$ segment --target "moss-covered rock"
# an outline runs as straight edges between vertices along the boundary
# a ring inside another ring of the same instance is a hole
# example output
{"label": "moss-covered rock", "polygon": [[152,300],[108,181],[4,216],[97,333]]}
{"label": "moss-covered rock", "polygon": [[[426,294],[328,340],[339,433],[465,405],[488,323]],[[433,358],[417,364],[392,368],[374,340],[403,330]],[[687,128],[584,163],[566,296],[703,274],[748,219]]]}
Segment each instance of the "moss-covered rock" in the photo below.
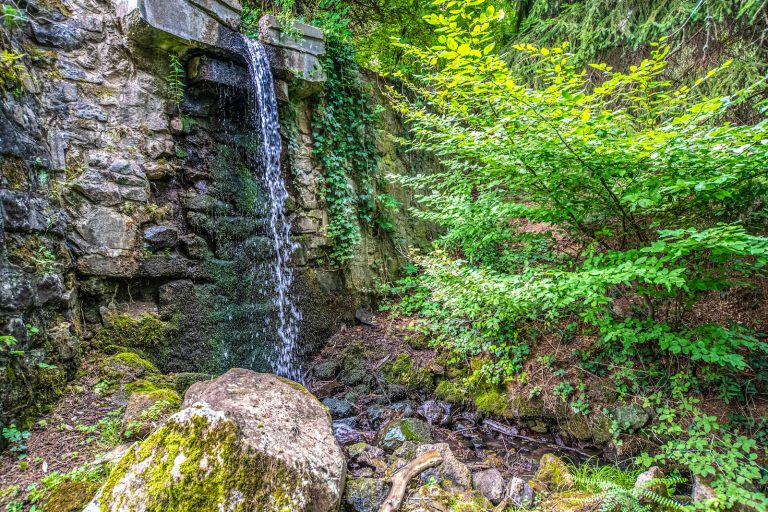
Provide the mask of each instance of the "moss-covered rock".
{"label": "moss-covered rock", "polygon": [[406,418],[390,422],[382,428],[377,437],[377,443],[386,450],[395,450],[408,440],[418,444],[425,444],[433,442],[431,430],[428,424],[420,420],[413,418]]}
{"label": "moss-covered rock", "polygon": [[494,387],[490,387],[479,392],[474,396],[473,401],[479,413],[488,415],[503,416],[507,413],[509,406],[509,402],[506,394]]}
{"label": "moss-covered rock", "polygon": [[45,512],[80,512],[92,499],[99,489],[99,484],[91,481],[81,481],[65,480],[54,489],[49,495],[44,498],[44,504],[42,508]]}
{"label": "moss-covered rock", "polygon": [[335,378],[341,367],[341,361],[335,359],[331,359],[317,364],[312,368],[312,372],[315,378],[322,381],[331,380]]}
{"label": "moss-covered rock", "polygon": [[384,501],[388,492],[388,486],[383,480],[376,478],[361,478],[347,481],[345,501],[348,509],[354,512],[376,512]]}
{"label": "moss-covered rock", "polygon": [[466,386],[458,379],[454,380],[441,380],[437,385],[435,389],[435,395],[439,398],[448,402],[456,404],[465,404],[470,400],[471,396]]}
{"label": "moss-covered rock", "polygon": [[159,371],[155,365],[132,352],[122,352],[109,357],[102,361],[100,372],[104,377],[112,381],[125,383],[132,382],[145,377],[150,377],[154,375],[159,375]]}
{"label": "moss-covered rock", "polygon": [[178,335],[178,322],[174,320],[168,321],[162,319],[154,313],[142,313],[136,318],[124,313],[110,313],[105,318],[105,327],[96,334],[94,340],[100,347],[119,346],[139,351],[144,355],[158,364],[164,363],[171,345]]}
{"label": "moss-covered rock", "polygon": [[155,390],[141,391],[132,393],[126,405],[121,428],[122,435],[126,439],[144,439],[161,423],[169,416],[180,409],[182,400],[176,391],[169,389],[153,389]]}
{"label": "moss-covered rock", "polygon": [[431,370],[426,367],[418,367],[409,354],[401,352],[394,361],[389,362],[384,368],[384,376],[387,382],[398,384],[406,386],[409,390],[431,392],[435,389],[434,380],[434,376]]}
{"label": "moss-covered rock", "polygon": [[531,486],[538,492],[571,490],[574,486],[574,481],[569,469],[565,462],[556,455],[547,453],[541,457],[539,468],[531,481]]}
{"label": "moss-covered rock", "polygon": [[133,446],[117,464],[97,497],[87,508],[87,512],[133,512],[150,510],[154,512],[215,510],[227,512],[261,511],[266,512],[330,512],[338,509],[343,487],[344,461],[343,455],[333,436],[330,420],[323,406],[301,386],[275,377],[246,370],[232,370],[216,380],[195,384],[187,393],[184,410],[172,416],[143,442]]}

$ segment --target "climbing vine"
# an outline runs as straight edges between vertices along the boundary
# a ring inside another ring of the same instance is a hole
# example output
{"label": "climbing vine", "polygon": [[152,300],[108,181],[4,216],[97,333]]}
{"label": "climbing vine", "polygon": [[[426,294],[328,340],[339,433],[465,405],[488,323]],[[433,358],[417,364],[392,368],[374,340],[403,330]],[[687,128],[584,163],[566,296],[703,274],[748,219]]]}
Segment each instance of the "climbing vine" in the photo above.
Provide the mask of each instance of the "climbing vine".
{"label": "climbing vine", "polygon": [[379,114],[371,105],[371,97],[362,80],[352,47],[344,38],[337,36],[331,30],[323,63],[328,79],[318,103],[312,124],[314,153],[323,167],[322,191],[329,215],[328,235],[332,242],[331,261],[335,266],[341,266],[352,257],[361,237],[360,223],[373,223],[376,210],[376,198],[374,192],[374,177],[377,167],[377,155],[375,147],[375,129]]}

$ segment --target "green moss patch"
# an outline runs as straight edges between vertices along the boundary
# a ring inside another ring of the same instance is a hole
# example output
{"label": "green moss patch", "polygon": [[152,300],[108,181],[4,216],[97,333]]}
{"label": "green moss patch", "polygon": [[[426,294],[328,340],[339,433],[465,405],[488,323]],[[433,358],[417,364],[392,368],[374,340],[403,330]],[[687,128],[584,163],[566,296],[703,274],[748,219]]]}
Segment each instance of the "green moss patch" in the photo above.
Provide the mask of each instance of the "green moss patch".
{"label": "green moss patch", "polygon": [[384,377],[388,382],[405,386],[410,390],[416,390],[428,392],[432,392],[435,388],[434,383],[434,376],[432,372],[429,368],[419,368],[408,353],[403,352],[399,354],[395,360],[387,364],[384,369]]}
{"label": "green moss patch", "polygon": [[106,317],[106,326],[94,336],[94,341],[101,347],[126,347],[130,349],[140,351],[155,362],[161,364],[165,362],[171,345],[178,336],[178,322],[162,320],[159,316],[151,313],[142,313],[138,318],[122,313],[114,313]]}
{"label": "green moss patch", "polygon": [[169,416],[180,409],[182,402],[181,398],[176,391],[169,389],[153,389],[155,390],[137,392],[133,393],[129,399],[122,422],[122,434],[125,439],[145,439],[158,424]]}

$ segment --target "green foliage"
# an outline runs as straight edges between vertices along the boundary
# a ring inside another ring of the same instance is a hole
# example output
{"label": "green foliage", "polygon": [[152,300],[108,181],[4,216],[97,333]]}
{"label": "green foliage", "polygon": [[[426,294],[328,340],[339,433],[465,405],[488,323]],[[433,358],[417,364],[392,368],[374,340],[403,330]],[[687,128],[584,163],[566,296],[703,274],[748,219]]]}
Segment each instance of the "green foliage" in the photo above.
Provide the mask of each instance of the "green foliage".
{"label": "green foliage", "polygon": [[720,424],[715,416],[705,414],[697,406],[699,400],[687,394],[691,385],[691,378],[684,374],[674,375],[671,393],[658,393],[650,396],[648,402],[655,407],[660,422],[652,427],[652,431],[662,442],[660,453],[655,455],[643,454],[639,461],[646,465],[672,463],[682,465],[695,476],[707,481],[715,491],[717,497],[693,504],[692,510],[729,510],[736,506],[741,505],[760,510],[768,506],[768,496],[752,489],[768,484],[768,472],[760,463],[760,459],[768,455],[765,445],[759,446],[754,439],[738,433],[730,426]]}
{"label": "green foliage", "polygon": [[[678,87],[661,78],[669,48],[659,43],[649,59],[621,74],[604,65],[591,66],[603,75],[597,82],[575,65],[566,45],[550,49],[525,45],[516,49],[538,64],[534,71],[543,85],[531,86],[493,54],[494,44],[488,27],[499,15],[491,5],[480,16],[474,16],[475,4],[456,3],[455,14],[427,17],[440,35],[440,44],[427,49],[402,47],[425,66],[425,74],[410,86],[417,103],[393,91],[401,111],[412,124],[417,139],[405,143],[441,155],[446,172],[401,179],[404,184],[431,191],[419,199],[431,209],[420,216],[447,226],[446,248],[456,250],[455,240],[464,231],[473,239],[479,217],[483,229],[492,221],[512,233],[511,218],[549,226],[541,236],[549,240],[553,231],[581,245],[579,251],[559,251],[555,257],[509,267],[471,251],[466,260],[455,258],[456,252],[439,252],[420,260],[428,276],[433,298],[455,318],[470,322],[475,347],[485,339],[505,340],[516,335],[514,326],[533,321],[555,322],[566,315],[575,315],[598,335],[598,344],[625,361],[653,344],[665,352],[728,371],[744,370],[749,351],[765,352],[766,346],[745,329],[716,325],[685,326],[684,315],[706,292],[725,290],[751,276],[761,274],[768,259],[768,239],[751,233],[746,214],[756,203],[768,154],[763,147],[768,131],[765,120],[753,125],[719,125],[715,121],[763,86],[761,82],[725,98],[698,97],[695,88]],[[500,365],[492,372],[508,378],[518,365]],[[636,305],[625,313],[615,309],[619,298]],[[505,361],[499,344],[486,348]]]}
{"label": "green foliage", "polygon": [[329,222],[327,234],[331,241],[330,261],[337,266],[343,266],[352,256],[361,239],[360,223],[372,224],[376,216],[377,204],[374,188],[374,178],[378,168],[378,156],[375,146],[375,130],[378,118],[377,112],[371,105],[371,96],[360,76],[360,70],[354,59],[353,49],[343,37],[334,35],[339,29],[327,33],[326,50],[322,63],[328,79],[317,105],[312,121],[314,153],[323,167],[321,187],[329,217]]}
{"label": "green foliage", "polygon": [[[491,27],[503,14],[481,0],[450,1],[425,19],[435,27],[437,42],[429,47],[397,46],[423,69],[417,76],[398,75],[407,83],[406,91],[391,89],[390,94],[412,129],[413,137],[402,144],[440,156],[444,172],[397,179],[415,190],[424,212],[413,213],[446,229],[433,254],[414,257],[425,275],[409,286],[419,291],[416,302],[438,342],[462,357],[479,355],[485,363],[478,373],[493,383],[525,378],[520,373],[528,348],[543,331],[556,336],[565,324],[595,342],[580,355],[593,371],[614,373],[622,393],[668,392],[669,371],[706,376],[690,381],[691,391],[716,391],[730,400],[757,392],[754,386],[739,384],[768,351],[764,336],[728,318],[698,320],[690,313],[708,299],[763,280],[768,259],[768,225],[753,213],[765,209],[768,121],[762,115],[752,123],[728,123],[735,109],[766,106],[753,102],[766,92],[762,77],[724,96],[707,95],[705,86],[732,66],[730,60],[688,85],[668,79],[670,45],[664,40],[652,44],[649,57],[621,72],[605,64],[581,65],[583,56],[574,54],[567,42],[554,47],[515,44],[513,61],[524,61],[526,66],[511,66],[496,51],[497,40]],[[756,461],[762,452],[750,438],[722,426],[690,405],[691,396],[679,394],[658,413],[665,430],[655,431],[663,443],[661,455],[644,462],[678,463],[696,476],[713,477],[718,506],[738,504],[765,507],[763,494],[735,487],[766,484]],[[585,387],[561,381],[553,390],[578,414],[590,413]],[[610,487],[610,499],[629,510],[641,496],[634,491]],[[669,508],[673,504],[642,496]],[[677,418],[676,406],[689,418]]]}
{"label": "green foliage", "polygon": [[4,23],[7,28],[12,29],[20,23],[28,21],[27,13],[23,10],[8,4],[0,5],[0,17],[2,17]]}
{"label": "green foliage", "polygon": [[30,436],[30,432],[25,430],[19,430],[15,424],[11,424],[10,426],[3,428],[2,433],[3,438],[8,442],[10,446],[9,450],[16,456],[18,460],[22,461],[27,458],[27,441]]}
{"label": "green foliage", "polygon": [[281,30],[281,36],[300,40],[302,33],[293,27],[293,23],[298,20],[294,13],[294,8],[295,0],[264,0],[258,1],[250,0],[246,0],[243,5],[241,30],[249,37],[254,38],[259,38],[259,21],[265,14],[274,14],[277,18],[279,22]]}
{"label": "green foliage", "polygon": [[6,512],[19,512],[23,510],[30,512],[56,512],[60,510],[79,510],[87,504],[96,492],[100,483],[106,478],[105,464],[98,460],[78,467],[67,473],[53,471],[43,476],[39,483],[30,484],[23,492],[18,487],[12,492],[14,499],[7,503]]}
{"label": "green foliage", "polygon": [[184,68],[178,56],[174,54],[169,54],[169,72],[166,79],[168,92],[169,97],[177,111],[181,110],[181,104],[184,98],[185,84],[184,82],[186,73]]}
{"label": "green foliage", "polygon": [[23,82],[26,72],[24,66],[19,63],[19,60],[23,58],[25,54],[14,52],[4,48],[0,54],[0,90],[19,90]]}
{"label": "green foliage", "polygon": [[683,505],[667,497],[669,488],[673,489],[677,484],[684,483],[685,479],[677,477],[649,479],[640,486],[635,486],[639,470],[623,470],[614,466],[600,466],[585,465],[574,468],[573,479],[578,489],[595,494],[590,500],[600,502],[597,509],[601,512],[641,512],[683,510]]}
{"label": "green foliage", "polygon": [[[762,41],[761,23],[767,4],[765,0],[716,0],[712,1],[684,0],[613,0],[609,9],[603,0],[579,0],[567,2],[550,2],[546,0],[518,0],[515,12],[515,21],[518,31],[510,40],[514,42],[534,42],[540,45],[557,45],[566,40],[573,43],[575,56],[582,65],[602,59],[620,63],[634,60],[662,37],[669,36],[673,51],[671,66],[666,71],[666,76],[674,81],[689,83],[708,71],[714,62],[735,59],[734,65],[705,86],[711,94],[726,94],[736,86],[745,86],[764,76],[768,53]],[[513,52],[508,57],[517,65],[525,65],[526,60]]]}

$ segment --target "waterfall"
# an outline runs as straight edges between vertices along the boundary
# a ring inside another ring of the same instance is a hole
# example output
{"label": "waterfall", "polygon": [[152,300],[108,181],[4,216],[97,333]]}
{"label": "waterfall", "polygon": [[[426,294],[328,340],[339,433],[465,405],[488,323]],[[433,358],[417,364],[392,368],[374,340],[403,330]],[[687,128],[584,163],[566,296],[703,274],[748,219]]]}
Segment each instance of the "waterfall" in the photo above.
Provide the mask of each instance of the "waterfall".
{"label": "waterfall", "polygon": [[272,266],[272,275],[274,287],[274,301],[277,311],[277,336],[274,353],[269,357],[273,372],[296,381],[301,381],[302,376],[298,359],[297,337],[301,315],[293,301],[290,293],[293,277],[290,258],[297,245],[292,242],[290,236],[290,225],[285,214],[285,202],[288,196],[280,167],[281,141],[273,79],[264,46],[259,42],[243,36],[251,81],[251,88],[253,97],[252,122],[259,131],[262,147],[260,154],[260,169],[269,200],[269,219],[270,233],[273,241],[275,257]]}

